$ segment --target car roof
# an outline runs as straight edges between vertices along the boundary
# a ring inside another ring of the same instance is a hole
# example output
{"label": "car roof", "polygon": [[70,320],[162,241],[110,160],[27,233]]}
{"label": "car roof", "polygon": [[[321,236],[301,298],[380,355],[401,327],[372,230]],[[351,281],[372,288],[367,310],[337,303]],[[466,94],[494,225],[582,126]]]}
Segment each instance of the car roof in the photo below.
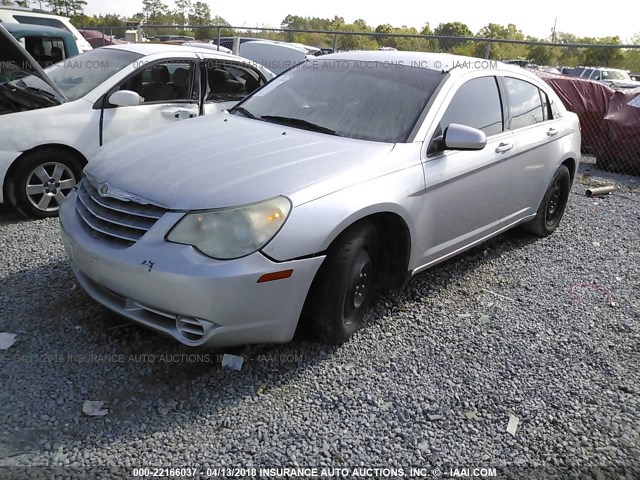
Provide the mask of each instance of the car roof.
{"label": "car roof", "polygon": [[58,35],[73,36],[71,33],[65,30],[53,27],[32,24],[12,23],[2,22],[2,26],[8,31],[13,34],[29,34],[41,36]]}
{"label": "car roof", "polygon": [[169,53],[178,54],[182,52],[200,53],[204,54],[220,56],[220,58],[227,58],[236,60],[241,59],[245,61],[250,61],[232,54],[200,47],[187,46],[161,43],[133,43],[131,44],[127,44],[106,46],[100,48],[111,49],[124,50],[143,55],[149,55],[161,53]]}
{"label": "car roof", "polygon": [[[452,75],[456,76],[469,69],[488,70],[503,70],[521,73],[525,70],[515,65],[506,64],[499,61],[443,53],[398,51],[388,51],[373,50],[369,51],[350,51],[324,55],[318,60],[348,60],[366,62],[401,63],[406,66],[413,66],[438,71],[448,71]],[[486,62],[492,62],[489,69]],[[463,65],[465,68],[455,68]]]}
{"label": "car roof", "polygon": [[0,10],[13,12],[14,13],[27,16],[34,16],[41,17],[62,19],[69,20],[69,17],[54,14],[50,12],[46,12],[38,9],[27,8],[23,7],[9,6],[0,6]]}

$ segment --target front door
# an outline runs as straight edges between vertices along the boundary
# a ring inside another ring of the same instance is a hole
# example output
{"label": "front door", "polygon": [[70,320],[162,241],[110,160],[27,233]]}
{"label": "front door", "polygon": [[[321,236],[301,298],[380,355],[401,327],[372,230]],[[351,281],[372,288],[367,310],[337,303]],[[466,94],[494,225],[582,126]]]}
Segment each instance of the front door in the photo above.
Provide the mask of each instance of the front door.
{"label": "front door", "polygon": [[[135,134],[198,116],[200,111],[199,77],[196,61],[179,59],[156,62],[144,66],[115,87],[107,94],[102,114],[101,145],[120,137]],[[108,104],[108,96],[119,90],[129,90],[140,94],[140,105],[123,107]]]}
{"label": "front door", "polygon": [[487,136],[487,145],[480,151],[453,151],[449,150],[430,152],[423,164],[426,186],[423,215],[421,219],[422,227],[421,243],[422,259],[421,264],[425,266],[450,256],[494,233],[501,228],[501,219],[510,208],[502,202],[503,194],[501,190],[510,180],[505,173],[505,161],[515,154],[516,148],[512,133],[504,128],[504,111],[496,78],[492,75],[469,79],[454,94],[439,122],[434,138],[443,134],[451,123],[461,124],[482,130]]}

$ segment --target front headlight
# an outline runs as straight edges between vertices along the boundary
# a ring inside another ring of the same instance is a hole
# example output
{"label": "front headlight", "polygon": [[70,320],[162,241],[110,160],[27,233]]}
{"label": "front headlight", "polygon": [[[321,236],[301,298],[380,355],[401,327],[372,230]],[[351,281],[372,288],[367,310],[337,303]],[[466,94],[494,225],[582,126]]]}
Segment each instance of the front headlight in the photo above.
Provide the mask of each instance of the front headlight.
{"label": "front headlight", "polygon": [[291,210],[291,204],[288,198],[280,196],[258,203],[239,207],[227,208],[202,212],[196,212],[185,215],[173,228],[166,237],[167,241],[193,246],[206,255],[218,259],[233,259],[248,255],[262,248],[273,238],[283,225]]}

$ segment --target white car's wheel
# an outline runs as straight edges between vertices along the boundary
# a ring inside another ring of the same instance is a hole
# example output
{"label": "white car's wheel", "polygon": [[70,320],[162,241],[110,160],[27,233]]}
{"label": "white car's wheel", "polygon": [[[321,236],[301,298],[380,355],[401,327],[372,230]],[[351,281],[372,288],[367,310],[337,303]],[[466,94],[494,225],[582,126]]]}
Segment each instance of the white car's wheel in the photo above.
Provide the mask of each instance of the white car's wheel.
{"label": "white car's wheel", "polygon": [[10,198],[15,207],[24,215],[33,218],[43,218],[57,216],[61,205],[66,197],[76,185],[82,174],[82,164],[67,152],[53,148],[46,148],[31,153],[21,159],[12,181],[12,194]]}

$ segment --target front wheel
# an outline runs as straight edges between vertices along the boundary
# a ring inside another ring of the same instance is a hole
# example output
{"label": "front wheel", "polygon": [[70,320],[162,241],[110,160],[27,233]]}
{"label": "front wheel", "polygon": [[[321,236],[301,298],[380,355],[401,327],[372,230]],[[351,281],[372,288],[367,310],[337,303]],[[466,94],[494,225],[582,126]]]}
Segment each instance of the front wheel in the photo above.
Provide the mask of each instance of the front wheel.
{"label": "front wheel", "polygon": [[327,344],[342,344],[352,336],[359,327],[363,316],[372,298],[379,270],[380,255],[379,236],[376,227],[368,221],[363,221],[349,228],[330,247],[327,257],[313,283],[308,301],[309,321],[313,333]]}
{"label": "front wheel", "polygon": [[81,177],[82,173],[82,164],[67,152],[52,148],[47,148],[33,152],[18,160],[19,164],[11,183],[12,193],[10,197],[15,208],[27,217],[38,219],[57,216],[61,205]]}
{"label": "front wheel", "polygon": [[571,179],[569,171],[565,165],[561,165],[556,171],[546,191],[543,199],[539,207],[535,218],[524,225],[527,230],[541,237],[545,237],[554,232],[563,216],[567,203],[571,186]]}

